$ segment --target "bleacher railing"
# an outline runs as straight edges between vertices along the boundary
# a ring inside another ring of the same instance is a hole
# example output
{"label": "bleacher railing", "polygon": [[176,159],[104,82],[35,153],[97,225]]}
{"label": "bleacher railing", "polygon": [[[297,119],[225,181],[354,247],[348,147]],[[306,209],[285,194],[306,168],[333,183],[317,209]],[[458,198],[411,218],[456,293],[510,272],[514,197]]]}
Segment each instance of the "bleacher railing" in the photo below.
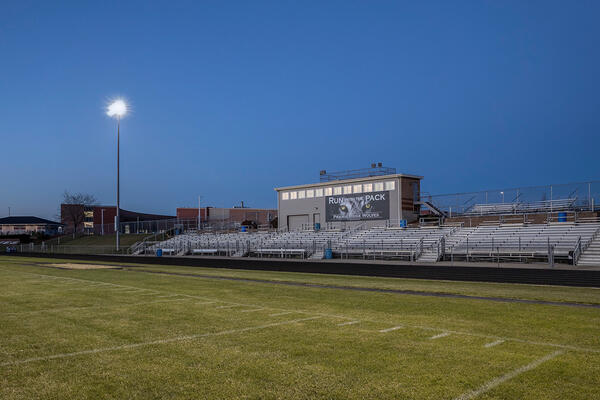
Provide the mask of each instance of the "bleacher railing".
{"label": "bleacher railing", "polygon": [[600,180],[583,182],[537,186],[500,189],[474,192],[434,195],[422,193],[419,201],[424,202],[430,202],[449,216],[501,214],[518,213],[551,212],[568,210],[583,211],[595,211],[599,209],[598,201],[600,197]]}

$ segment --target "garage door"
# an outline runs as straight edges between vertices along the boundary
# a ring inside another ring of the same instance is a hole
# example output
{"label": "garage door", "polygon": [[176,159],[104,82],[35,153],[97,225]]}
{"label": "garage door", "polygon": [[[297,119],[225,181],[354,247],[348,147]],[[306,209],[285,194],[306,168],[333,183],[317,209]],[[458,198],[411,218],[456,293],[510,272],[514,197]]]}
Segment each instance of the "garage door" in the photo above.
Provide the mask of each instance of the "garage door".
{"label": "garage door", "polygon": [[288,230],[297,230],[302,229],[302,228],[307,226],[309,222],[309,218],[308,214],[304,214],[306,215],[289,215],[288,218]]}

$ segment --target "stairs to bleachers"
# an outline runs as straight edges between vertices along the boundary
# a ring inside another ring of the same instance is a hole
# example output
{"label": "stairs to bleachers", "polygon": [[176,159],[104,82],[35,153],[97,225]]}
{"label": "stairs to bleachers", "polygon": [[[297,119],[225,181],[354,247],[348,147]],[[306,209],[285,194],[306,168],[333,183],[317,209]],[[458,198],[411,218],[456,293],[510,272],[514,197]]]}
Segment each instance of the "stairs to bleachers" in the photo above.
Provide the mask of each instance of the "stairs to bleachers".
{"label": "stairs to bleachers", "polygon": [[578,266],[600,266],[600,234],[596,233],[587,248],[584,250],[577,263]]}
{"label": "stairs to bleachers", "polygon": [[324,257],[324,251],[322,250],[317,250],[308,258],[313,259],[323,259]]}
{"label": "stairs to bleachers", "polygon": [[436,262],[439,260],[439,256],[440,256],[437,250],[430,249],[428,250],[423,252],[416,261],[418,262],[429,263]]}

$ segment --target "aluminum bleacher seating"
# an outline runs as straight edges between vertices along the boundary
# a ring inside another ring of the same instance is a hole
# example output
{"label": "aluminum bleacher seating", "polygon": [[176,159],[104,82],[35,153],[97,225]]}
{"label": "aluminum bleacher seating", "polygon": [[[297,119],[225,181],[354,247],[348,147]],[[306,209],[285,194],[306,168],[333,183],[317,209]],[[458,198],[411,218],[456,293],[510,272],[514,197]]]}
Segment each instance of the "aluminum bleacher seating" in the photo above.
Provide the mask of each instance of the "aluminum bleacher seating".
{"label": "aluminum bleacher seating", "polygon": [[507,224],[492,226],[481,226],[474,228],[463,229],[446,242],[446,256],[455,259],[516,258],[547,259],[551,250],[554,257],[567,261],[572,257],[572,253],[580,243],[584,244],[591,240],[600,228],[600,223],[557,223],[553,224],[528,225],[524,224]]}
{"label": "aluminum bleacher seating", "polygon": [[434,262],[440,260],[461,260],[544,261],[575,262],[592,240],[600,234],[600,222],[576,223],[572,221],[546,224],[509,224],[481,225],[471,228],[455,226],[408,228],[374,228],[349,231],[307,231],[279,232],[191,233],[179,235],[159,243],[153,243],[146,248],[144,254],[154,254],[158,248],[166,255],[215,255],[239,257],[243,256],[297,258],[323,258],[326,248],[331,248],[335,258],[394,259]]}
{"label": "aluminum bleacher seating", "polygon": [[254,254],[260,256],[292,257],[297,256],[303,258],[312,256],[322,255],[324,249],[338,242],[344,233],[341,231],[299,231],[285,232],[273,235],[267,240],[261,243],[260,247],[254,250]]}
{"label": "aluminum bleacher seating", "polygon": [[158,249],[174,249],[174,253],[178,255],[185,255],[189,254],[202,255],[212,255],[241,256],[246,255],[249,250],[270,237],[274,233],[260,232],[256,233],[244,232],[236,232],[234,233],[220,233],[182,234],[171,238],[167,240],[153,245],[147,248],[146,253],[153,253]]}
{"label": "aluminum bleacher seating", "polygon": [[549,200],[534,202],[495,203],[485,204],[474,204],[469,210],[464,213],[467,215],[508,214],[527,213],[540,212],[548,212],[566,210],[572,209],[577,199],[575,198],[569,198],[567,199]]}
{"label": "aluminum bleacher seating", "polygon": [[435,250],[436,256],[433,261],[437,261],[437,246],[441,239],[455,231],[459,227],[425,227],[421,228],[374,228],[358,231],[339,242],[334,250],[343,258],[365,258],[402,259],[414,261],[418,260],[426,254]]}

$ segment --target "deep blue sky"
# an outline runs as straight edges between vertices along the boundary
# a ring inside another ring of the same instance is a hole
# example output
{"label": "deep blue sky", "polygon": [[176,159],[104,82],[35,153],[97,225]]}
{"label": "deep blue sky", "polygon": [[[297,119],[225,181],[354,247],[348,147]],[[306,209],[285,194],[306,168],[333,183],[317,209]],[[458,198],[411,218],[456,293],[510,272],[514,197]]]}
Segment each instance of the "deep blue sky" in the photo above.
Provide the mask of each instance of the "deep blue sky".
{"label": "deep blue sky", "polygon": [[336,1],[148,2],[39,2],[3,0],[0,7],[0,136],[2,175],[0,215],[6,214],[8,205],[17,215],[55,216],[63,190],[90,192],[105,204],[115,203],[115,122],[104,115],[105,103],[120,94],[130,101],[135,111],[122,122],[122,208],[172,214],[177,206],[195,205],[200,193],[206,205],[231,206],[243,199],[247,205],[265,207],[277,205],[273,187],[317,181],[320,169],[335,170],[365,167],[377,160],[402,172],[424,175],[423,189],[434,194],[597,179],[600,117],[600,2],[507,1],[433,2]]}

